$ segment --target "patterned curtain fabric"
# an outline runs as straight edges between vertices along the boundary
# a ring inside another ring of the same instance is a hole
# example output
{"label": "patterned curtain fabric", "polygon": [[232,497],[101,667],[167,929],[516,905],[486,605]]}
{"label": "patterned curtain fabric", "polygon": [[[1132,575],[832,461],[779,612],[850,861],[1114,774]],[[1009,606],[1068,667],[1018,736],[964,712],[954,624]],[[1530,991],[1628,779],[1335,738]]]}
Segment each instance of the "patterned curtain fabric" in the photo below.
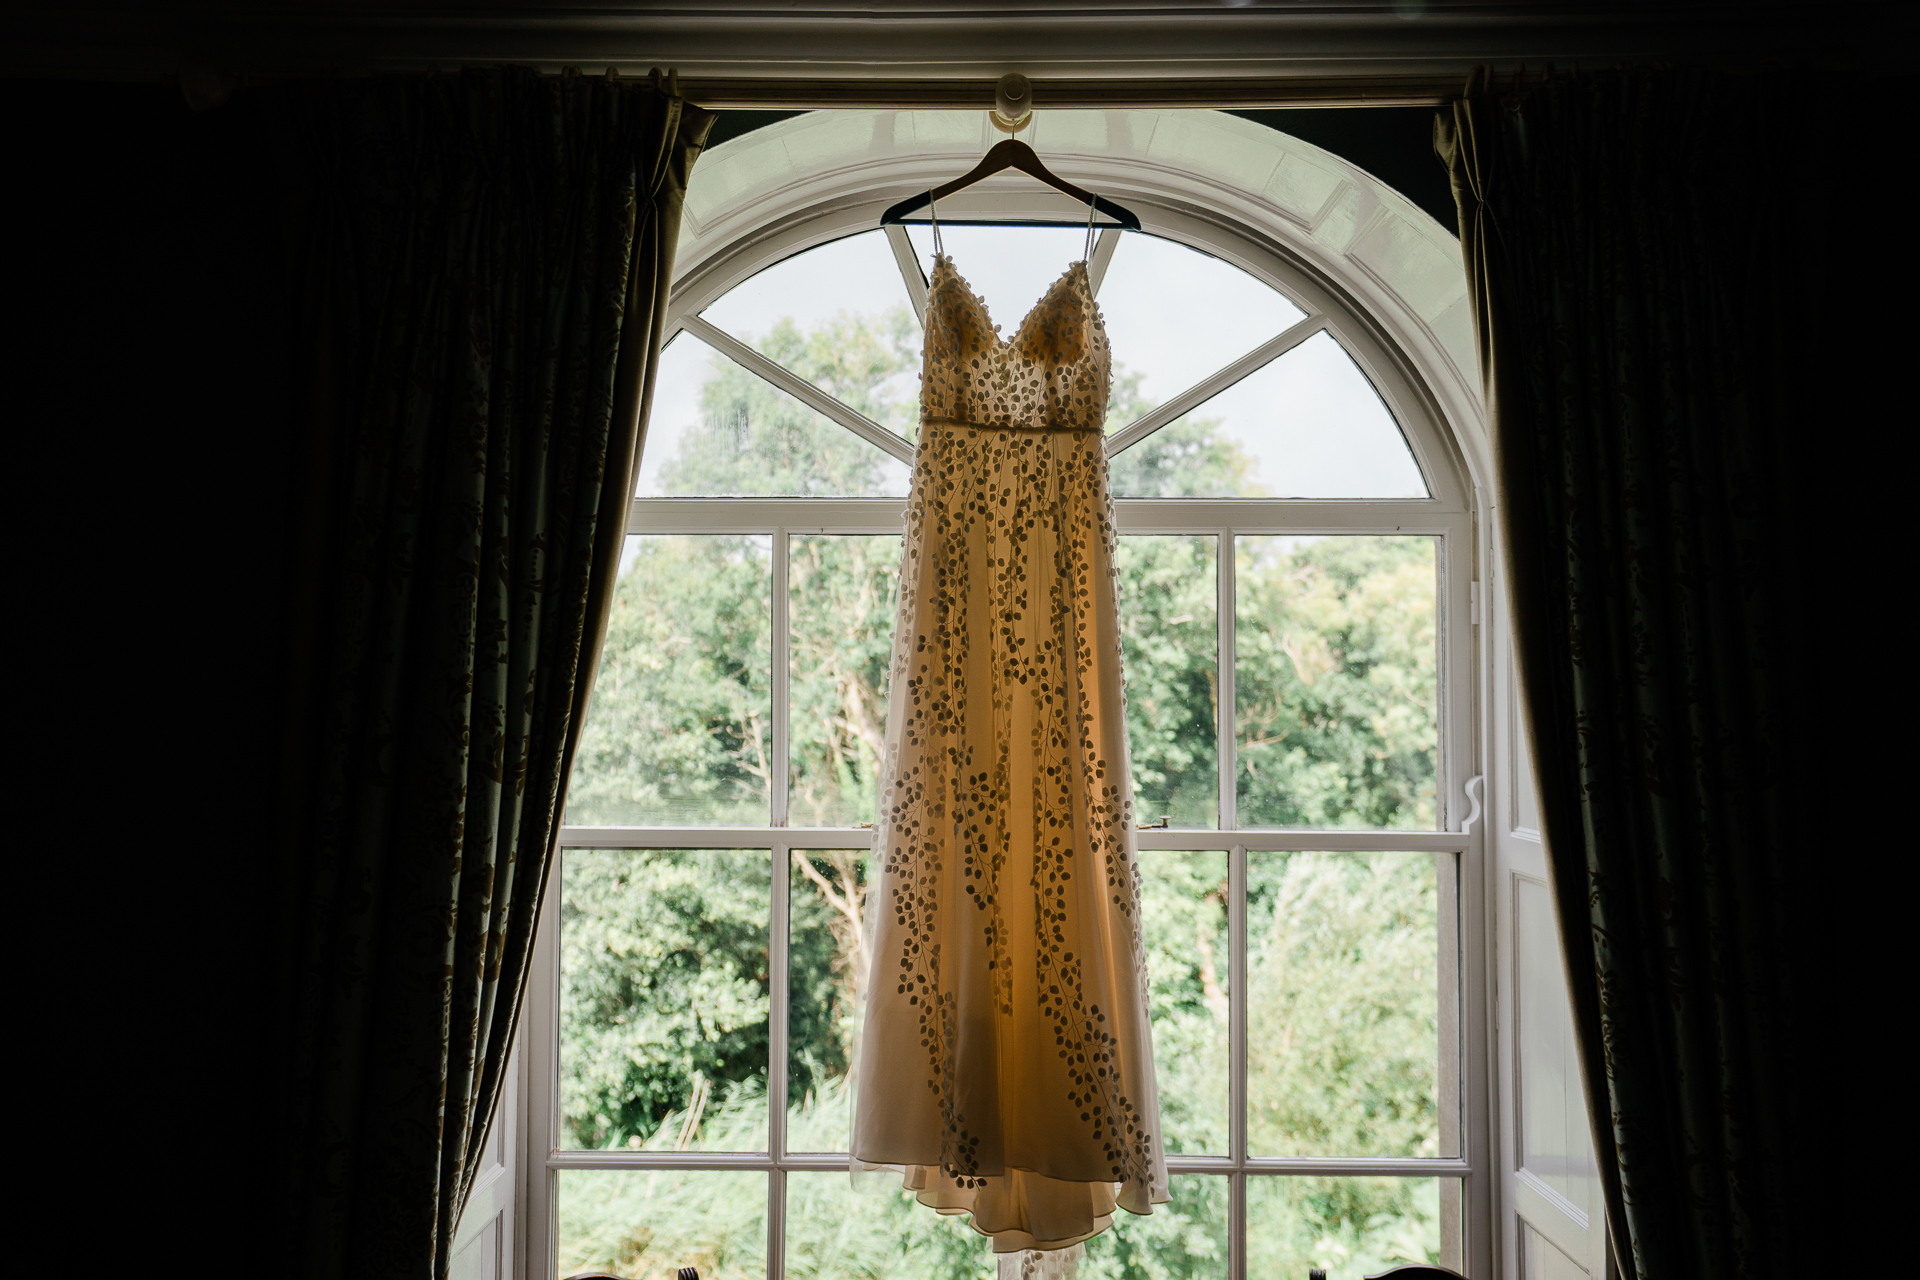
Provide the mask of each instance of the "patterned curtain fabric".
{"label": "patterned curtain fabric", "polygon": [[1501,547],[1510,585],[1516,651],[1616,1259],[1649,1280],[1787,1274],[1807,1207],[1791,1188],[1800,963],[1811,941],[1796,930],[1794,776],[1800,619],[1809,609],[1790,511],[1789,448],[1809,428],[1806,258],[1778,163],[1805,141],[1785,108],[1787,80],[1683,70],[1626,70],[1497,88],[1482,78],[1436,120],[1436,149],[1452,171],[1496,454]]}
{"label": "patterned curtain fabric", "polygon": [[269,90],[256,102],[281,161],[294,274],[304,507],[293,514],[300,536],[295,716],[284,817],[287,966],[297,975],[284,1016],[289,1113],[274,1138],[287,1167],[284,1265],[307,1277],[444,1277],[452,1237],[497,1108],[567,778],[617,567],[688,174],[713,118],[651,85],[510,71],[473,71],[435,78],[318,82]]}

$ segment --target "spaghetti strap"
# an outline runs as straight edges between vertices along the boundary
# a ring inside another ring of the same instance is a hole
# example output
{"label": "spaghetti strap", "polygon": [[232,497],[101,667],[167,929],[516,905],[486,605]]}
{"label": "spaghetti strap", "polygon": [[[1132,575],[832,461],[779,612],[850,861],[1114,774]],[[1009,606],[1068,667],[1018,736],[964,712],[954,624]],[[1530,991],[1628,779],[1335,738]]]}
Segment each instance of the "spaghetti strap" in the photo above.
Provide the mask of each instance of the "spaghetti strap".
{"label": "spaghetti strap", "polygon": [[937,203],[933,197],[933,192],[929,190],[929,214],[935,258],[944,256],[940,232],[937,219]]}
{"label": "spaghetti strap", "polygon": [[1082,261],[1090,264],[1091,254],[1093,250],[1095,203],[1097,199],[1097,193],[1090,195],[1089,204],[1086,245]]}

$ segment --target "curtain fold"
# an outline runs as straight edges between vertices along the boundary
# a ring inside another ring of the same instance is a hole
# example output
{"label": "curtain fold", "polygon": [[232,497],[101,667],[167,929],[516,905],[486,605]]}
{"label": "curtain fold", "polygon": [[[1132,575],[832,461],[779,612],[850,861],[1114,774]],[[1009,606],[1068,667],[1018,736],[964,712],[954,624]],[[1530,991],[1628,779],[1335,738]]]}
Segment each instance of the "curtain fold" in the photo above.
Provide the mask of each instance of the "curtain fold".
{"label": "curtain fold", "polygon": [[445,1276],[454,1232],[499,1102],[567,777],[606,620],[652,381],[686,181],[713,117],[650,85],[494,69],[418,79],[311,82],[266,91],[252,104],[279,159],[295,297],[296,409],[301,418],[293,670],[282,806],[284,963],[291,975],[281,1034],[289,1115],[280,1135],[286,1263],[306,1277]]}
{"label": "curtain fold", "polygon": [[1807,937],[1797,929],[1795,758],[1800,742],[1806,531],[1790,518],[1795,437],[1814,423],[1806,250],[1780,164],[1806,142],[1804,122],[1788,109],[1788,78],[1638,68],[1497,88],[1482,74],[1435,121],[1435,146],[1453,179],[1494,447],[1501,551],[1508,581],[1517,661],[1614,1253],[1621,1267],[1654,1280],[1787,1274],[1799,1246],[1796,1223],[1808,1209],[1793,1185]]}

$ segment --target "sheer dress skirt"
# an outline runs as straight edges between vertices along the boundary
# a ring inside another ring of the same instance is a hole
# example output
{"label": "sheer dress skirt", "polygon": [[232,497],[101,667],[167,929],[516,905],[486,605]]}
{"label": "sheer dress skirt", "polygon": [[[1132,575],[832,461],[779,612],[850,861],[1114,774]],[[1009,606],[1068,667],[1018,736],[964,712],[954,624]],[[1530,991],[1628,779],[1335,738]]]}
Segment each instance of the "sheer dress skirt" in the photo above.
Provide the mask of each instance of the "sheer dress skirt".
{"label": "sheer dress skirt", "polygon": [[1141,1214],[1167,1199],[1145,988],[1114,575],[1115,534],[1100,431],[989,426],[929,416],[923,422],[908,509],[875,849],[879,880],[869,895],[874,950],[851,1145],[856,1167],[895,1167],[922,1202],[944,1212],[967,1212],[999,1251],[1064,1248],[1106,1229],[1116,1205]]}

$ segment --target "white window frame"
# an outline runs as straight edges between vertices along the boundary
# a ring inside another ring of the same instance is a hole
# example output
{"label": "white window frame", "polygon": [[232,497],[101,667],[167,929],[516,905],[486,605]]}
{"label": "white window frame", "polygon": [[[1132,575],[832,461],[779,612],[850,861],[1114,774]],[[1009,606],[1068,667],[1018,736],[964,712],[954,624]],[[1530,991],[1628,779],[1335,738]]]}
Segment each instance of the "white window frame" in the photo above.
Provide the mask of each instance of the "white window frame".
{"label": "white window frame", "polygon": [[[1138,848],[1229,851],[1231,1117],[1228,1155],[1168,1155],[1168,1173],[1218,1174],[1230,1178],[1229,1280],[1245,1280],[1245,1180],[1251,1176],[1383,1174],[1461,1179],[1461,1256],[1469,1275],[1493,1276],[1497,1244],[1488,1022],[1487,882],[1482,836],[1464,827],[1466,783],[1481,773],[1478,491],[1432,387],[1382,325],[1324,268],[1251,220],[1209,216],[1169,197],[1164,183],[1130,182],[1125,166],[1114,166],[1098,187],[1138,213],[1146,232],[1188,245],[1244,269],[1292,300],[1306,317],[1275,339],[1108,439],[1111,454],[1322,329],[1332,334],[1372,381],[1403,431],[1432,496],[1418,500],[1116,499],[1118,533],[1214,535],[1217,542],[1220,707],[1234,706],[1234,538],[1280,534],[1420,534],[1436,538],[1440,707],[1437,831],[1242,829],[1236,825],[1232,712],[1219,716],[1220,826],[1215,830],[1141,830]],[[1458,868],[1441,882],[1442,954],[1442,1040],[1457,1045],[1457,1061],[1441,1063],[1441,1088],[1457,1101],[1440,1123],[1460,1154],[1439,1159],[1250,1157],[1246,1129],[1246,876],[1249,851],[1425,851]],[[572,1151],[558,1148],[559,865],[554,868],[543,910],[525,1010],[527,1106],[523,1277],[555,1277],[554,1190],[558,1172],[573,1169],[708,1169],[767,1173],[767,1275],[782,1280],[786,1173],[846,1170],[848,1157],[785,1152],[789,864],[793,850],[871,847],[869,830],[787,827],[788,534],[901,534],[901,499],[635,498],[628,534],[755,534],[769,537],[772,550],[772,825],[765,827],[565,827],[561,849],[727,848],[771,851],[769,1148],[765,1153]],[[810,247],[875,228],[880,211],[902,194],[899,180],[854,176],[824,202],[813,189],[799,208],[768,207],[765,220],[686,268],[669,301],[665,334],[691,333],[905,462],[912,446],[702,320],[697,314],[743,279]],[[1054,216],[1026,191],[992,182],[941,203],[945,219]],[[904,231],[889,229],[910,300],[923,313],[926,285]],[[1119,232],[1103,232],[1093,266],[1102,275]],[[1094,174],[1055,168],[1083,184]]]}

